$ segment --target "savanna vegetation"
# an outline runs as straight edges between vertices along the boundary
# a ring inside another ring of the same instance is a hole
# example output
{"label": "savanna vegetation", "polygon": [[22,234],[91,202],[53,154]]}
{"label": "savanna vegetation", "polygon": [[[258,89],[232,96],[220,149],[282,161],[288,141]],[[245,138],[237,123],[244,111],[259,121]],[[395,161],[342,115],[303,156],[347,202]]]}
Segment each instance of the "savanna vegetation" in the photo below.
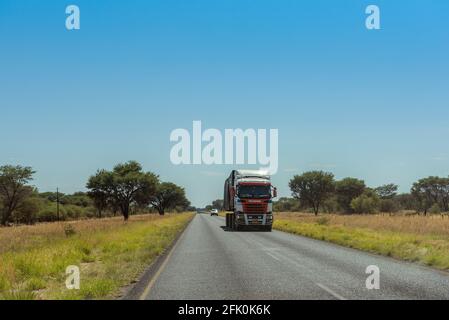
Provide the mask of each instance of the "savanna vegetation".
{"label": "savanna vegetation", "polygon": [[[140,274],[147,265],[169,245],[194,215],[190,214],[165,214],[194,210],[187,199],[183,188],[171,182],[162,182],[157,175],[151,172],[145,172],[140,164],[134,161],[117,164],[112,170],[99,170],[89,178],[86,184],[87,191],[68,194],[57,192],[40,192],[31,185],[35,171],[29,167],[5,165],[0,167],[0,222],[3,227],[0,228],[0,299],[91,299],[112,298],[118,294],[121,287],[128,284]],[[66,268],[71,265],[80,267],[81,285],[79,290],[68,290],[65,284]],[[127,221],[132,214],[134,219]]]}
{"label": "savanna vegetation", "polygon": [[[63,222],[43,223],[32,226],[24,225],[7,228],[0,228],[0,299],[96,299],[113,298],[120,294],[120,288],[134,281],[150,263],[156,257],[170,244],[193,216],[192,212],[187,214],[147,215],[136,215],[126,223],[119,217]],[[80,290],[68,290],[65,285],[66,277],[66,268],[71,265],[78,266],[80,270]]]}
{"label": "savanna vegetation", "polygon": [[442,269],[449,269],[449,220],[447,216],[449,195],[449,178],[431,176],[417,181],[413,184],[409,193],[398,194],[398,186],[392,183],[373,188],[367,187],[363,180],[350,177],[335,181],[333,174],[320,171],[313,171],[292,177],[289,184],[292,194],[291,198],[283,197],[274,203],[275,220],[274,228],[280,230],[363,250],[428,265]]}
{"label": "savanna vegetation", "polygon": [[100,218],[121,215],[126,221],[131,214],[153,213],[157,212],[162,215],[167,211],[174,212],[193,211],[182,187],[170,182],[162,182],[157,175],[151,172],[144,172],[140,164],[134,161],[116,165],[111,171],[105,170],[99,170],[89,178],[86,184],[87,191],[66,194],[61,192],[40,192],[31,185],[35,171],[29,167],[6,165],[0,167],[0,224],[4,226],[22,224],[33,224],[39,222],[66,221],[87,218]]}
{"label": "savanna vegetation", "polygon": [[368,187],[363,180],[349,177],[336,181],[332,173],[320,171],[311,171],[293,177],[289,183],[293,198],[281,198],[274,203],[274,211],[280,212],[295,211],[311,212],[318,216],[318,212],[329,213],[354,214],[364,214],[387,213],[391,214],[408,212],[410,214],[414,213],[426,215],[431,214],[438,214],[449,212],[449,178],[433,176],[421,179],[414,183],[409,193],[398,194],[398,186],[392,183],[373,188]]}

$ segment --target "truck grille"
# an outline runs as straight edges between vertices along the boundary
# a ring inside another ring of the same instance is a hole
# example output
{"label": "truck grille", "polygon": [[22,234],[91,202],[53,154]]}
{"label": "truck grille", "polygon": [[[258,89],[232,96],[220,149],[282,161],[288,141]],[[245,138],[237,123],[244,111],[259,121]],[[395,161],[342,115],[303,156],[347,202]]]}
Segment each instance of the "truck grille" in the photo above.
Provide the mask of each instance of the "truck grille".
{"label": "truck grille", "polygon": [[267,205],[266,203],[246,203],[244,204],[243,205],[243,209],[245,213],[266,213]]}

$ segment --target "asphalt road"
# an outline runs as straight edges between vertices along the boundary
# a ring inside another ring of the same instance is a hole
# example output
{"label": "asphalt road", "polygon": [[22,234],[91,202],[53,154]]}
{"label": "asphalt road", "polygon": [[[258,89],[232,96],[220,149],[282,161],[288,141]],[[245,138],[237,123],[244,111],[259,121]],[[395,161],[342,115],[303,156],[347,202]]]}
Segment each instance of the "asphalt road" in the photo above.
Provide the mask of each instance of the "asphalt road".
{"label": "asphalt road", "polygon": [[[270,232],[234,232],[224,230],[225,218],[206,215],[197,215],[186,229],[162,266],[150,282],[141,298],[146,299],[338,299],[449,299],[449,274],[421,266],[342,247],[328,243],[277,231]],[[380,289],[367,290],[365,282],[368,276],[365,272],[368,265],[377,265],[380,270]]]}

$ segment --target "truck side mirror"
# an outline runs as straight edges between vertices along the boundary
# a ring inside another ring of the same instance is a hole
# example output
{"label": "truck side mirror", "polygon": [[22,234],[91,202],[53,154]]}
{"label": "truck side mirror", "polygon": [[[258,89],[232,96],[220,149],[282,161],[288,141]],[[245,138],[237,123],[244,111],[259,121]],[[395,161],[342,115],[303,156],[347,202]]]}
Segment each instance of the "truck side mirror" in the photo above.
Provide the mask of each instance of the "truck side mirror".
{"label": "truck side mirror", "polygon": [[275,186],[273,189],[273,197],[276,198],[277,196],[277,189]]}

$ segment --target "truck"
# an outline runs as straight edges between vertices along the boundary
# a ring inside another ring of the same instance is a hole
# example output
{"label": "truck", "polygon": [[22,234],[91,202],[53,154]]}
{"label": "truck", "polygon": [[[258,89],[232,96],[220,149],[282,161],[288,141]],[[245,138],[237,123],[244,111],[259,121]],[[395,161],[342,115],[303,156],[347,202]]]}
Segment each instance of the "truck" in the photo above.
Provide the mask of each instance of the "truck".
{"label": "truck", "polygon": [[224,209],[231,212],[226,213],[226,228],[237,231],[246,228],[255,228],[260,230],[271,231],[273,223],[273,212],[272,199],[277,197],[277,189],[272,186],[270,176],[267,171],[259,170],[233,170],[230,175],[225,181],[224,186]]}

